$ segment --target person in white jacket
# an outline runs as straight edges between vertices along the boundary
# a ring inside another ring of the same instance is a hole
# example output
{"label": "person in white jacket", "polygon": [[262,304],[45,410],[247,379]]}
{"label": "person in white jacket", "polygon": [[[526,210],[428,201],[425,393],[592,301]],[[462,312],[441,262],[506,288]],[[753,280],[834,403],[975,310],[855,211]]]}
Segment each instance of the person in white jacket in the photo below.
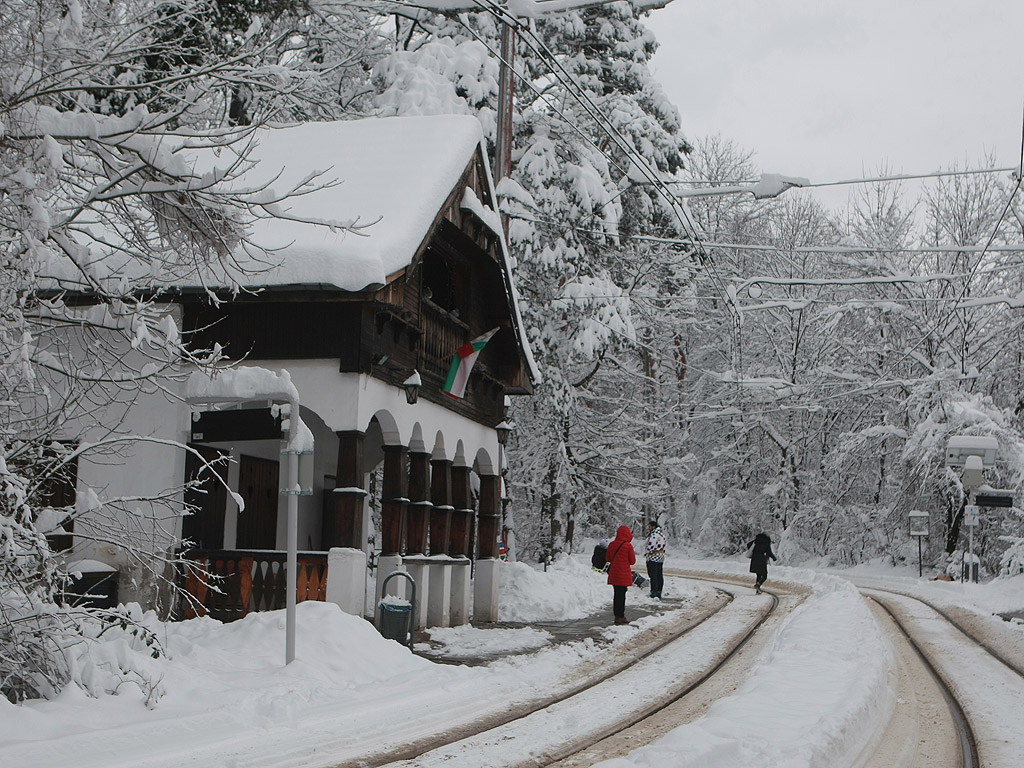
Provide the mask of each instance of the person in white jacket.
{"label": "person in white jacket", "polygon": [[650,581],[650,597],[661,599],[663,587],[663,569],[666,547],[666,538],[656,520],[652,519],[648,523],[648,535],[645,546],[645,557],[647,570]]}

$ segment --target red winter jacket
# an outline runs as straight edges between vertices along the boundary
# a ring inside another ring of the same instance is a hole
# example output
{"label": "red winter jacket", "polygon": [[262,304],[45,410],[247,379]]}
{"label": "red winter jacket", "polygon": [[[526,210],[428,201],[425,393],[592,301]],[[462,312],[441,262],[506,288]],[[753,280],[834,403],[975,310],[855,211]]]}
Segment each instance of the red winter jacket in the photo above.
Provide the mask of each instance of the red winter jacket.
{"label": "red winter jacket", "polygon": [[611,564],[609,569],[608,584],[618,586],[629,586],[633,584],[633,579],[631,567],[636,561],[635,551],[632,544],[633,534],[629,526],[623,525],[618,528],[615,540],[609,544],[606,555],[606,561]]}

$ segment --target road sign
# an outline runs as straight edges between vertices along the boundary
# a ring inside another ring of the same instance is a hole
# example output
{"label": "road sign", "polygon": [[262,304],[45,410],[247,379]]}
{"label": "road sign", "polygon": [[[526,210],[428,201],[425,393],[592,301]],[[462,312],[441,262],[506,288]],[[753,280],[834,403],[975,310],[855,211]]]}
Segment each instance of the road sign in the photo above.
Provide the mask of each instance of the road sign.
{"label": "road sign", "polygon": [[1012,491],[1006,490],[993,490],[987,491],[978,491],[975,495],[975,501],[978,506],[993,507],[1012,507],[1014,502],[1014,496]]}
{"label": "road sign", "polygon": [[969,526],[979,526],[979,507],[975,505],[967,505],[965,509],[964,525]]}

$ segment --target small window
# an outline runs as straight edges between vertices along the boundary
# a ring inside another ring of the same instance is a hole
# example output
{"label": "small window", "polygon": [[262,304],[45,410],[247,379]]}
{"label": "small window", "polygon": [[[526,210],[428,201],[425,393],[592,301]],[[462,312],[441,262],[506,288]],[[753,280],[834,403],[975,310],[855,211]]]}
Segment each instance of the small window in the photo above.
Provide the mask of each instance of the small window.
{"label": "small window", "polygon": [[[46,539],[52,551],[57,552],[70,550],[73,544],[74,516],[78,470],[78,462],[76,456],[73,460],[55,469],[44,478],[41,484],[38,499],[39,508],[51,508],[55,510],[66,510],[66,515],[61,523],[64,533],[47,535]],[[48,448],[43,457],[55,460],[57,456],[55,451]]]}

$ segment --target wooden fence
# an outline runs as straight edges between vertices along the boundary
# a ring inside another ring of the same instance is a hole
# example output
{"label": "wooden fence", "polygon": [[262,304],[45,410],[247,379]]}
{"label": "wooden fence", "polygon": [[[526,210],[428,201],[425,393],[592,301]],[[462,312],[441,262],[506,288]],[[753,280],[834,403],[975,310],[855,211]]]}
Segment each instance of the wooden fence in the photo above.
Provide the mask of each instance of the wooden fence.
{"label": "wooden fence", "polygon": [[[250,612],[282,609],[286,607],[286,553],[279,551],[256,550],[191,550],[182,554],[179,566],[179,584],[192,599],[185,601],[184,618],[206,615],[222,621],[231,621],[244,617]],[[297,556],[296,593],[297,602],[308,600],[326,600],[327,552],[303,552]]]}

